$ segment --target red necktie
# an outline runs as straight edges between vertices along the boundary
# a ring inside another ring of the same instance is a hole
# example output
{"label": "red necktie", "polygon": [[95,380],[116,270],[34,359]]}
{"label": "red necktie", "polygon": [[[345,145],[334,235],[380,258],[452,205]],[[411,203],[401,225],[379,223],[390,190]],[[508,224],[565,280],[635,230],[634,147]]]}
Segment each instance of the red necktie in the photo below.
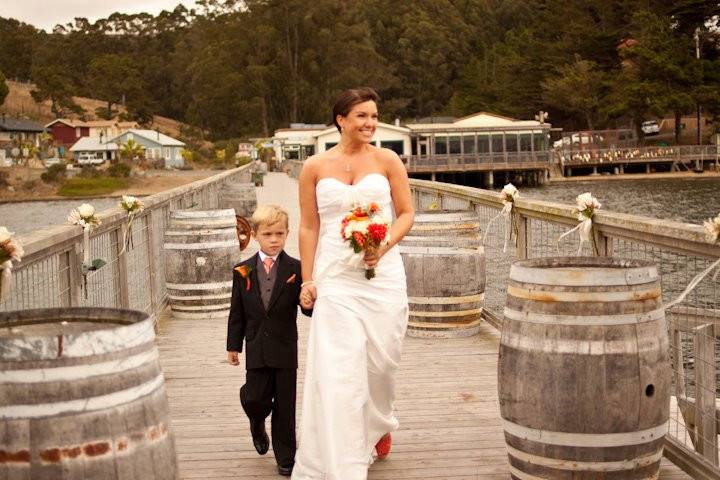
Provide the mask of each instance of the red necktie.
{"label": "red necktie", "polygon": [[264,267],[267,274],[269,274],[272,268],[274,261],[271,257],[266,257],[263,261]]}

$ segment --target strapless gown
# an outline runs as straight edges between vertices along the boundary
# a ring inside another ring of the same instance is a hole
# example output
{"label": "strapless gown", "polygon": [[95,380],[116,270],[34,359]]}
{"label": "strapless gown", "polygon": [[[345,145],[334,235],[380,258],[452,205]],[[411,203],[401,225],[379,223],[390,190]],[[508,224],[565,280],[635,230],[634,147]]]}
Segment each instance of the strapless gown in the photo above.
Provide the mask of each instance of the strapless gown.
{"label": "strapless gown", "polygon": [[356,202],[364,203],[375,202],[389,215],[393,214],[391,192],[388,180],[383,174],[371,173],[352,186],[333,178],[323,178],[315,185],[320,224],[320,230],[314,268],[318,296],[311,321],[308,343],[298,450],[292,480],[366,480],[375,444],[383,435],[397,429],[398,422],[394,414],[395,380],[408,318],[408,308],[404,267],[397,246],[388,251],[378,263],[375,278],[367,281],[363,262],[348,261],[350,246],[341,239],[340,228],[342,219]]}

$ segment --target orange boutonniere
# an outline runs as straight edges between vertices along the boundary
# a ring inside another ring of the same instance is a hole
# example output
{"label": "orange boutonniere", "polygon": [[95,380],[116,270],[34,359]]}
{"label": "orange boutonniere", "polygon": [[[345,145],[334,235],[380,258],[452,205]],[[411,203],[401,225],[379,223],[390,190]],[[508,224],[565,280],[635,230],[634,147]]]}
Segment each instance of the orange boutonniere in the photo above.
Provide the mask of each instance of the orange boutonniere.
{"label": "orange boutonniere", "polygon": [[246,282],[246,291],[249,291],[251,287],[251,283],[250,274],[252,271],[252,267],[246,265],[242,265],[234,268]]}

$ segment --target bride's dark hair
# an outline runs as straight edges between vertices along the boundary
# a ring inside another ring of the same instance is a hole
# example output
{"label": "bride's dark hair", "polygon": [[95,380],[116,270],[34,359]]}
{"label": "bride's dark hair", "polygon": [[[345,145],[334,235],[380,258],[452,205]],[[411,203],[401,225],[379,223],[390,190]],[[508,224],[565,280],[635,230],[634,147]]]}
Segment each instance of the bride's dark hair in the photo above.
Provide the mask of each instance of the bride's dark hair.
{"label": "bride's dark hair", "polygon": [[371,100],[378,104],[381,99],[375,90],[369,87],[358,87],[360,88],[349,89],[344,91],[338,96],[333,108],[333,123],[340,132],[341,128],[337,121],[337,116],[347,116],[355,105]]}

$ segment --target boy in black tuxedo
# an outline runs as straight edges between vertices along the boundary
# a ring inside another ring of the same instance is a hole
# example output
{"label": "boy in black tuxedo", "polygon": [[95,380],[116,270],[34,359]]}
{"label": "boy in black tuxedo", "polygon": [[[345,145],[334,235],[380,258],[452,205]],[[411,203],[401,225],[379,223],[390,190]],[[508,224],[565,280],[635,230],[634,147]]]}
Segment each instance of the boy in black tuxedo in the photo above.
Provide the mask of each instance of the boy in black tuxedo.
{"label": "boy in black tuxedo", "polygon": [[[289,476],[292,472],[296,447],[295,423],[297,356],[297,310],[301,286],[300,261],[286,254],[283,250],[288,234],[288,215],[281,207],[270,205],[258,207],[251,219],[253,236],[259,244],[260,252],[234,267],[232,298],[228,322],[227,349],[230,365],[238,365],[244,338],[246,347],[246,383],[240,388],[240,402],[249,419],[253,443],[259,454],[264,455],[269,450],[269,440],[265,428],[265,418],[272,413],[271,422],[272,444],[280,475]],[[307,316],[312,312],[302,310]]]}

